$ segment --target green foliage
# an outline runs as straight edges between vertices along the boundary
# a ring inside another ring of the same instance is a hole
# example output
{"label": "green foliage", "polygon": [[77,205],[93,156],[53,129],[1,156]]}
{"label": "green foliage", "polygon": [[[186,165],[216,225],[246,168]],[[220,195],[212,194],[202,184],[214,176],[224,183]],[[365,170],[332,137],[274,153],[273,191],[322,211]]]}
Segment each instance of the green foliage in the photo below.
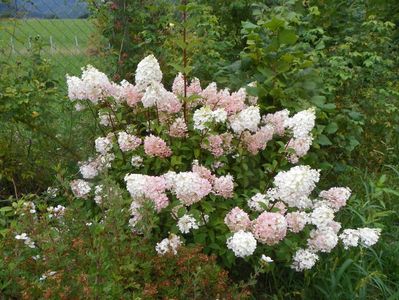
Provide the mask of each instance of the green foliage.
{"label": "green foliage", "polygon": [[[110,180],[103,182],[106,192],[101,211],[90,209],[86,201],[79,201],[63,195],[64,189],[56,202],[68,203],[68,207],[63,216],[50,215],[48,201],[54,201],[45,196],[29,196],[13,203],[12,212],[17,215],[12,221],[7,233],[0,239],[0,250],[2,254],[0,261],[0,293],[7,298],[52,299],[119,299],[123,298],[136,299],[172,298],[177,299],[246,299],[248,293],[230,282],[226,272],[216,264],[216,259],[201,253],[199,248],[181,248],[178,255],[157,256],[153,245],[145,238],[132,234],[126,225],[129,215],[128,208],[130,201],[114,183]],[[15,239],[15,234],[25,233],[35,242],[35,248],[30,248],[21,240]],[[22,204],[27,201],[34,201],[36,205],[36,213],[32,213]]]}

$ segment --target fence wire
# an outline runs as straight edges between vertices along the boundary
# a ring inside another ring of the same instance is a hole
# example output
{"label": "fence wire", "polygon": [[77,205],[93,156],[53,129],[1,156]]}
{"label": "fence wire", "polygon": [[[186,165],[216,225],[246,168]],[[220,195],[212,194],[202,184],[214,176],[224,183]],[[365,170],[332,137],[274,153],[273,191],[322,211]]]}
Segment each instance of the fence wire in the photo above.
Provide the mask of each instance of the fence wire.
{"label": "fence wire", "polygon": [[42,55],[51,59],[52,63],[59,67],[63,72],[73,74],[79,72],[80,68],[88,62],[95,55],[94,37],[95,29],[91,20],[87,19],[88,13],[86,2],[79,0],[14,0],[7,4],[2,4],[0,0],[0,54],[11,59],[22,59],[31,52],[32,48],[40,45]]}

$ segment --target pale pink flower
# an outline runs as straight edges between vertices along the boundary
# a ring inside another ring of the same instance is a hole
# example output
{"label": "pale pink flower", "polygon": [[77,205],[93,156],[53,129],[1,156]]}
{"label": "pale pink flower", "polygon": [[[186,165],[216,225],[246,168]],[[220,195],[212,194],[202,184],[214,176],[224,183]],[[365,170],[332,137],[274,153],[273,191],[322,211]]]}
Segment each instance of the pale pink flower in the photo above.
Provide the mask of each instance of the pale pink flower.
{"label": "pale pink flower", "polygon": [[172,155],[172,151],[171,150],[167,145],[165,141],[159,137],[153,136],[155,135],[150,135],[145,138],[144,143],[144,147],[145,153],[151,157],[155,156],[164,158]]}
{"label": "pale pink flower", "polygon": [[285,109],[285,110],[280,111],[276,112],[273,114],[268,114],[262,118],[264,123],[272,125],[274,129],[274,133],[280,136],[283,136],[285,132],[286,125],[285,124],[286,122],[289,118],[289,111]]}
{"label": "pale pink flower", "polygon": [[169,135],[173,137],[179,137],[177,138],[186,137],[188,134],[188,129],[186,124],[183,118],[177,118],[172,124],[170,127],[169,131]]}
{"label": "pale pink flower", "polygon": [[351,194],[351,190],[349,188],[345,187],[333,187],[328,190],[320,192],[320,197],[328,201],[328,205],[334,209],[336,211],[338,211],[341,207],[345,206],[347,201],[349,198]]}
{"label": "pale pink flower", "polygon": [[246,131],[244,132],[243,137],[244,144],[249,152],[253,155],[255,155],[260,151],[265,149],[266,147],[267,142],[271,140],[273,136],[274,130],[270,125],[266,125],[259,130],[254,134],[249,133],[251,132]]}
{"label": "pale pink flower", "polygon": [[298,139],[293,138],[289,141],[287,145],[287,149],[293,149],[295,153],[291,153],[288,158],[291,163],[297,163],[299,159],[300,158],[306,155],[309,150],[312,143],[313,138],[310,136],[304,136],[306,137],[296,138]]}
{"label": "pale pink flower", "polygon": [[138,88],[133,85],[124,79],[121,83],[120,96],[121,99],[125,101],[126,101],[127,106],[134,107],[140,102],[143,95]]}
{"label": "pale pink flower", "polygon": [[328,253],[337,245],[338,241],[338,237],[337,235],[332,228],[327,227],[322,229],[312,230],[310,233],[310,237],[308,240],[308,245],[310,250],[315,251],[319,251]]}
{"label": "pale pink flower", "polygon": [[210,170],[205,167],[198,164],[198,161],[195,161],[192,166],[192,172],[196,173],[201,177],[207,180],[212,184],[213,184],[216,178],[212,173]]}
{"label": "pale pink flower", "polygon": [[249,227],[251,223],[251,222],[247,213],[240,208],[239,207],[235,207],[225,216],[224,221],[224,222],[232,232],[237,232],[241,230],[246,231]]}
{"label": "pale pink flower", "polygon": [[119,132],[118,135],[118,143],[120,148],[122,152],[126,152],[128,151],[135,150],[141,143],[142,142],[141,139],[133,135],[129,134],[125,132]]}
{"label": "pale pink flower", "polygon": [[280,241],[286,236],[287,228],[287,223],[285,219],[281,214],[277,213],[268,212],[264,212],[257,217],[252,223],[252,231],[256,239],[260,242],[268,245],[272,245],[276,244]]}
{"label": "pale pink flower", "polygon": [[215,194],[223,197],[224,198],[229,198],[233,197],[234,183],[233,177],[231,175],[227,175],[225,176],[221,176],[215,179],[213,186],[213,189]]}
{"label": "pale pink flower", "polygon": [[303,230],[308,221],[308,217],[306,212],[291,212],[286,215],[287,226],[289,230],[295,233],[298,233]]}

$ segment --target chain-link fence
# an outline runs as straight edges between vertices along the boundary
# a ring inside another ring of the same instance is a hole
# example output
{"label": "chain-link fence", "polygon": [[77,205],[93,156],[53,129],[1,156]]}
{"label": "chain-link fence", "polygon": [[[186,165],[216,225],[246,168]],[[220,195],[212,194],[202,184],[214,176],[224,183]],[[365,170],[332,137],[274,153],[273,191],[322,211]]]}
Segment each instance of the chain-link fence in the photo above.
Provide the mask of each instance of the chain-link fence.
{"label": "chain-link fence", "polygon": [[34,47],[41,49],[41,54],[49,58],[59,68],[61,72],[74,74],[79,71],[81,67],[89,62],[93,57],[95,53],[95,29],[92,21],[87,18],[89,14],[87,4],[81,0],[12,0],[5,4],[4,0],[0,0],[0,55],[4,55],[8,58],[13,59],[22,59],[31,52]]}

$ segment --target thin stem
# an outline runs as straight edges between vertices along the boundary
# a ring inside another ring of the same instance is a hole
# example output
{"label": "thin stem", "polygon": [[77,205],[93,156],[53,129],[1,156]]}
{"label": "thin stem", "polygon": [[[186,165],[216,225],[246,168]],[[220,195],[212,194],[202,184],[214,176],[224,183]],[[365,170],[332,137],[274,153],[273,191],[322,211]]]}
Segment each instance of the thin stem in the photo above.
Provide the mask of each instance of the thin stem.
{"label": "thin stem", "polygon": [[187,113],[187,76],[186,72],[187,60],[187,32],[186,27],[187,13],[187,9],[186,4],[187,6],[187,0],[182,0],[182,4],[184,5],[183,16],[183,41],[184,45],[183,52],[183,70],[184,90],[184,99],[183,106],[184,118],[186,123],[188,122]]}

